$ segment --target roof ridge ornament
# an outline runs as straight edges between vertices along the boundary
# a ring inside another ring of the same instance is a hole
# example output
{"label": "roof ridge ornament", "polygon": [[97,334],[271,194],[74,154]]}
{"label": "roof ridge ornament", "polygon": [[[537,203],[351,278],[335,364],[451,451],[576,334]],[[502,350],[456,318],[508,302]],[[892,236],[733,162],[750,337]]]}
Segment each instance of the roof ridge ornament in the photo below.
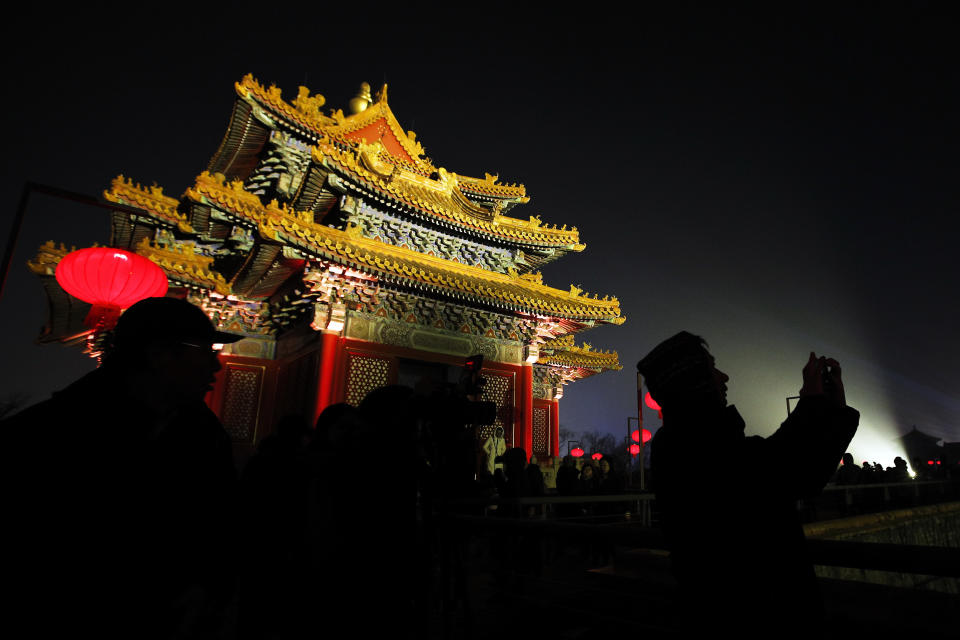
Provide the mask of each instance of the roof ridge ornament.
{"label": "roof ridge ornament", "polygon": [[320,113],[320,108],[324,106],[326,102],[325,96],[318,94],[311,96],[309,88],[301,85],[298,89],[298,95],[292,102],[293,106],[302,112],[309,115],[314,116]]}
{"label": "roof ridge ornament", "polygon": [[370,85],[366,82],[362,82],[356,95],[349,101],[349,107],[351,114],[356,115],[366,110],[374,102],[370,92]]}

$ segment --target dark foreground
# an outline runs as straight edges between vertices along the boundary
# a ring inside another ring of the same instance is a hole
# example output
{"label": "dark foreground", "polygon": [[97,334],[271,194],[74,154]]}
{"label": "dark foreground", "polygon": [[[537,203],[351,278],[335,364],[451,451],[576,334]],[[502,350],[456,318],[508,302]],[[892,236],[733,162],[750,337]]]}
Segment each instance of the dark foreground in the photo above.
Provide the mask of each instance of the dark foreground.
{"label": "dark foreground", "polygon": [[[596,550],[585,544],[544,544],[544,562],[538,575],[511,574],[505,578],[488,569],[493,564],[482,544],[471,545],[466,552],[466,588],[446,615],[438,611],[431,621],[432,636],[453,638],[528,637],[548,632],[551,637],[563,639],[595,638],[607,633],[635,632],[649,638],[683,637],[678,622],[691,613],[675,609],[675,586],[665,551],[614,547],[607,563],[597,563]],[[819,579],[829,619],[824,637],[847,635],[854,629],[860,637],[909,637],[917,633],[928,633],[950,638],[956,631],[956,613],[960,608],[960,598],[952,594],[843,580]]]}

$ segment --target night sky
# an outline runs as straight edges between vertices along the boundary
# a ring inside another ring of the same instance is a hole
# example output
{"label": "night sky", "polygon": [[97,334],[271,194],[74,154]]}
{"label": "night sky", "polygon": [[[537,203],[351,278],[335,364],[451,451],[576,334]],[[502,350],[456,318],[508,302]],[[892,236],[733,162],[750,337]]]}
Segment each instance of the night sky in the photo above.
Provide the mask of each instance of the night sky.
{"label": "night sky", "polygon": [[[577,227],[587,247],[544,268],[546,284],[618,296],[627,322],[579,335],[596,347],[617,350],[625,369],[568,385],[561,403],[561,424],[571,429],[624,433],[627,415],[635,414],[635,362],[659,341],[684,328],[704,336],[730,381],[728,397],[743,413],[750,433],[769,434],[785,416],[785,396],[795,395],[809,350],[836,357],[843,363],[848,402],[863,414],[853,455],[892,465],[894,437],[914,426],[949,441],[960,440],[958,256],[958,54],[952,18],[918,2],[883,11],[866,4],[747,12],[688,6],[604,24],[569,16],[486,9],[433,22],[410,15],[390,21],[370,9],[281,14],[262,4],[207,13],[165,8],[134,16],[126,6],[74,16],[40,10],[3,26],[6,90],[2,230],[6,234],[26,179],[96,196],[120,173],[178,197],[210,160],[226,129],[235,95],[233,84],[248,72],[293,99],[300,84],[326,96],[328,108],[345,108],[361,82],[389,85],[389,103],[404,128],[414,130],[435,164],[465,175],[499,174],[501,181],[524,183],[532,200],[511,213]],[[36,402],[93,366],[78,350],[33,344],[47,313],[42,287],[23,264],[47,238],[81,246],[108,240],[106,212],[36,195],[30,206],[1,304],[4,358],[0,396],[25,391]],[[648,410],[646,426],[660,424]]]}

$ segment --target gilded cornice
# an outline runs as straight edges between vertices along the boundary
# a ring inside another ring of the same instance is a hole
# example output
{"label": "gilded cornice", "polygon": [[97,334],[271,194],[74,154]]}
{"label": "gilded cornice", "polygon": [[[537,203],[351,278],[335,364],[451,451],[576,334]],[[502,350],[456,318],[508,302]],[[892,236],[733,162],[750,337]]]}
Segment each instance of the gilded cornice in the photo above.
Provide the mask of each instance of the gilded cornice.
{"label": "gilded cornice", "polygon": [[163,246],[151,243],[150,238],[146,237],[135,248],[136,253],[151,260],[163,269],[171,279],[203,287],[224,295],[231,294],[231,288],[222,275],[214,271],[211,267],[214,258],[197,253],[195,242],[186,242]]}
{"label": "gilded cornice", "polygon": [[178,211],[179,200],[163,194],[163,189],[155,185],[145,188],[131,180],[126,180],[121,174],[112,181],[110,190],[105,191],[103,195],[109,201],[141,209],[159,218],[176,225],[180,231],[187,233],[195,232],[186,217]]}
{"label": "gilded cornice", "polygon": [[568,335],[557,339],[548,341],[540,346],[540,355],[538,363],[546,365],[592,369],[621,370],[617,351],[596,351],[588,342],[580,346],[575,345],[573,335]]}
{"label": "gilded cornice", "polygon": [[[319,140],[335,141],[356,144],[355,134],[381,120],[408,157],[389,156],[389,161],[402,168],[427,176],[439,170],[425,155],[425,151],[414,131],[405,131],[390,108],[387,99],[386,84],[378,94],[376,101],[358,114],[345,115],[341,110],[333,111],[329,117],[319,110],[325,103],[324,97],[319,94],[312,96],[306,87],[300,86],[297,98],[290,103],[283,99],[281,89],[273,85],[265,88],[249,73],[235,85],[238,95],[245,100],[252,100],[267,108],[277,115],[310,132]],[[500,184],[496,176],[486,173],[483,179],[458,175],[464,189],[476,194],[512,200],[518,203],[524,203],[530,201],[523,184]]]}
{"label": "gilded cornice", "polygon": [[322,95],[317,94],[311,98],[307,87],[300,87],[298,97],[292,105],[283,100],[281,89],[273,85],[268,88],[263,87],[251,74],[247,74],[241,81],[235,84],[238,95],[242,98],[248,100],[252,99],[269,108],[282,117],[295,124],[310,131],[320,138],[325,137],[325,128],[336,123],[334,119],[321,113],[319,109],[326,102]]}
{"label": "gilded cornice", "polygon": [[363,237],[355,226],[343,231],[314,223],[312,212],[296,212],[274,202],[265,206],[239,182],[224,183],[216,176],[203,172],[186,194],[190,198],[213,205],[228,213],[245,219],[257,225],[261,236],[270,241],[291,245],[318,256],[337,261],[380,276],[399,280],[423,288],[447,291],[481,300],[489,304],[519,312],[559,318],[620,324],[624,321],[617,298],[590,296],[573,286],[569,292],[550,287],[529,278],[520,277],[516,272],[505,274],[455,262]]}
{"label": "gilded cornice", "polygon": [[56,267],[60,260],[69,253],[75,250],[75,247],[68,249],[62,242],[58,247],[54,241],[50,240],[45,243],[39,248],[36,256],[27,262],[28,269],[35,274],[54,276]]}
{"label": "gilded cornice", "polygon": [[[151,243],[150,239],[145,237],[135,248],[135,253],[147,258],[162,268],[170,279],[203,287],[224,295],[232,293],[230,287],[221,274],[217,273],[210,268],[214,258],[197,254],[195,243],[188,242],[167,246],[158,246]],[[36,256],[27,262],[28,268],[37,275],[55,275],[56,268],[61,259],[69,253],[77,249],[73,247],[68,249],[62,243],[58,246],[52,241],[48,241],[40,247]]]}
{"label": "gilded cornice", "polygon": [[522,184],[502,184],[498,182],[498,176],[487,173],[483,179],[464,176],[457,174],[461,189],[470,191],[474,193],[499,197],[514,199],[521,203],[529,202],[530,198],[526,196],[525,186]]}
{"label": "gilded cornice", "polygon": [[580,243],[578,229],[544,225],[538,216],[531,216],[527,221],[493,213],[476,205],[465,197],[459,189],[459,176],[441,169],[437,173],[438,179],[434,180],[399,168],[390,171],[368,145],[361,146],[356,153],[352,151],[343,151],[332,145],[322,144],[312,148],[312,160],[318,164],[330,167],[332,163],[361,181],[367,186],[422,212],[481,233],[523,243],[564,249],[570,251],[582,251],[586,246]]}

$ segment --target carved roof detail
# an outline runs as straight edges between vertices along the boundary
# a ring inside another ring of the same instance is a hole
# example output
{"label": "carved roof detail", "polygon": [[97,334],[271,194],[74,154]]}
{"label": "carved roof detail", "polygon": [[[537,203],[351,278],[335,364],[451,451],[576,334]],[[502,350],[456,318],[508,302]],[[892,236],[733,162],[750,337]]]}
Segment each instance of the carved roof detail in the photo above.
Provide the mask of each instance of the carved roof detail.
{"label": "carved roof detail", "polygon": [[162,268],[167,274],[170,279],[198,286],[215,291],[223,295],[231,294],[231,288],[223,276],[211,268],[213,258],[196,253],[196,244],[192,242],[184,242],[163,246],[152,243],[146,236],[135,248],[136,253],[149,259]]}
{"label": "carved roof detail", "polygon": [[621,370],[622,368],[616,351],[609,351],[595,350],[588,342],[578,347],[574,342],[574,336],[570,334],[547,342],[540,346],[540,356],[537,363],[554,366],[591,369],[598,370]]}
{"label": "carved roof detail", "polygon": [[43,244],[38,250],[37,256],[27,261],[27,266],[30,271],[37,275],[46,275],[51,276],[55,275],[56,266],[63,257],[77,248],[73,247],[69,249],[62,243],[58,246],[54,241],[50,240]]}
{"label": "carved roof detail", "polygon": [[369,188],[429,215],[432,215],[483,234],[529,244],[560,248],[570,251],[582,251],[586,246],[580,243],[577,227],[570,228],[544,225],[538,217],[532,216],[526,221],[489,211],[473,203],[464,196],[459,187],[461,177],[441,168],[437,173],[438,179],[432,179],[383,163],[368,145],[361,147],[358,152],[343,151],[332,145],[321,145],[311,150],[314,161],[334,169],[340,169]]}
{"label": "carved roof detail", "polygon": [[226,184],[217,177],[205,172],[197,178],[195,186],[187,190],[186,196],[199,202],[204,202],[257,225],[262,238],[295,247],[317,256],[338,261],[379,276],[434,291],[472,298],[487,304],[519,312],[584,321],[599,321],[621,325],[623,321],[617,298],[590,296],[573,287],[568,291],[552,288],[515,274],[503,274],[455,262],[363,237],[355,227],[344,231],[314,223],[312,212],[296,212],[274,202],[265,206],[238,181]]}
{"label": "carved roof detail", "polygon": [[[305,134],[315,146],[313,157],[316,162],[339,165],[348,172],[355,173],[360,167],[370,174],[363,177],[388,197],[395,198],[428,214],[438,216],[450,222],[503,238],[560,247],[570,251],[582,251],[577,230],[545,225],[535,216],[526,221],[499,214],[509,206],[529,202],[524,185],[500,184],[497,176],[488,173],[482,178],[463,176],[436,166],[424,154],[424,150],[413,131],[404,131],[387,103],[385,91],[381,91],[376,102],[357,114],[345,115],[339,109],[328,116],[320,112],[318,105],[325,104],[321,96],[310,97],[308,88],[301,87],[297,98],[292,104],[285,101],[279,88],[272,86],[266,88],[249,75],[235,86],[240,97],[251,102]],[[489,209],[474,203],[472,199],[483,201],[489,205]]]}
{"label": "carved roof detail", "polygon": [[[149,238],[144,238],[135,248],[136,253],[149,259],[163,269],[169,279],[180,283],[202,287],[224,295],[231,294],[230,286],[223,276],[210,268],[213,258],[199,255],[195,251],[195,243],[185,242],[177,245],[159,246],[152,244]],[[28,268],[37,275],[53,276],[61,259],[69,253],[75,250],[75,246],[68,250],[62,243],[58,246],[52,241],[48,241],[40,247],[36,256],[27,262]]]}
{"label": "carved roof detail", "polygon": [[145,188],[131,180],[126,180],[122,174],[113,180],[110,189],[104,192],[104,198],[112,202],[142,209],[149,212],[158,218],[178,227],[182,232],[191,233],[194,232],[185,215],[178,211],[179,201],[175,198],[163,194],[163,189],[155,185]]}

